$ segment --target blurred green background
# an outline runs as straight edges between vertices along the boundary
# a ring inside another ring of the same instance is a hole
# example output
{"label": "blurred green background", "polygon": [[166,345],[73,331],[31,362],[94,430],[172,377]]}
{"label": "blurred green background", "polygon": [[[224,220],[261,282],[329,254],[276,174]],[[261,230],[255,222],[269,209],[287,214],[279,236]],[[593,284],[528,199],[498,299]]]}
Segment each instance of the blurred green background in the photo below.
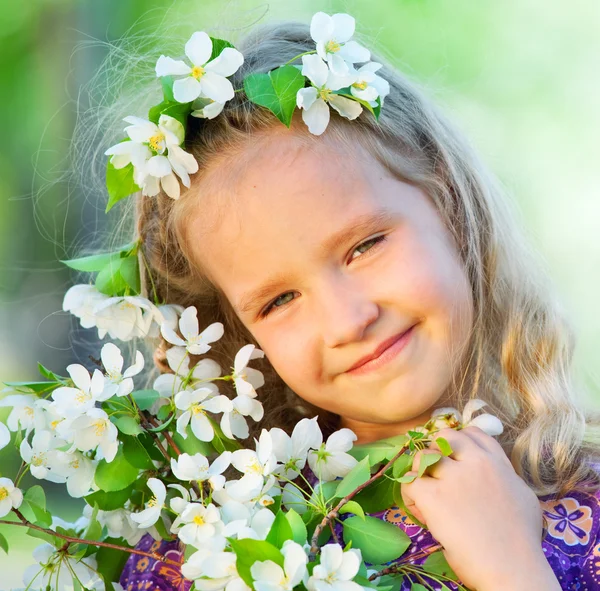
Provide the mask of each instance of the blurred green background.
{"label": "blurred green background", "polygon": [[[358,33],[369,46],[423,84],[458,122],[508,188],[533,243],[539,248],[579,335],[574,364],[580,380],[589,387],[588,405],[600,406],[600,387],[596,370],[600,331],[596,291],[600,285],[600,203],[599,194],[600,80],[600,4],[595,0],[573,0],[568,3],[527,0],[480,2],[473,0],[404,0],[303,2],[115,0],[31,0],[3,4],[0,30],[1,143],[0,150],[0,381],[36,379],[37,360],[60,373],[80,354],[80,336],[72,336],[73,319],[61,312],[62,296],[73,280],[57,260],[74,254],[71,244],[83,245],[104,229],[104,202],[98,202],[69,178],[67,152],[78,112],[107,98],[100,79],[95,82],[98,93],[91,102],[80,90],[97,72],[110,44],[126,34],[140,43],[166,30],[169,43],[184,42],[194,30],[202,30],[234,41],[241,31],[255,22],[292,17],[308,22],[315,11],[346,12],[356,17]],[[0,531],[9,538],[12,548],[10,559],[0,552],[0,586],[3,591],[21,586],[21,574],[38,542],[18,528],[3,527]],[[68,520],[81,515],[81,504],[69,498],[61,487],[48,487],[50,509]],[[14,478],[18,462],[13,450],[0,451],[0,474]],[[152,63],[166,48],[152,41],[145,45]]]}

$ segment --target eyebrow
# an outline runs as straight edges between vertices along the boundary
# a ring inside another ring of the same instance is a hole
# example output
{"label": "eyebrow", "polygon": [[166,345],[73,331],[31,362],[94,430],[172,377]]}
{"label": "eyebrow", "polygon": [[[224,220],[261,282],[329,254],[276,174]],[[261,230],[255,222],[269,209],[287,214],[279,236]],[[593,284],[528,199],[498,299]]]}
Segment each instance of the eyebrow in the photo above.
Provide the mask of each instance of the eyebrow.
{"label": "eyebrow", "polygon": [[[389,224],[392,220],[393,216],[390,212],[382,210],[358,216],[354,219],[350,220],[348,224],[325,239],[318,249],[324,254],[338,249],[343,245],[358,237],[380,228],[382,225]],[[242,313],[246,313],[253,309],[256,301],[260,301],[268,296],[279,288],[288,280],[288,276],[284,274],[277,274],[268,280],[258,288],[242,294],[237,309]]]}

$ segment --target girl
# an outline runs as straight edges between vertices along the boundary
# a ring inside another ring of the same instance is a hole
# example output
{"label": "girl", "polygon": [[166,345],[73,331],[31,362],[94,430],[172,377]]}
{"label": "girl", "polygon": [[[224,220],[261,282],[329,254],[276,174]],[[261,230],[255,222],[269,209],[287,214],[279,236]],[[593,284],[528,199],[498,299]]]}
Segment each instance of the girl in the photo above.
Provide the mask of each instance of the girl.
{"label": "girl", "polygon": [[[594,468],[599,449],[585,438],[591,422],[577,406],[570,366],[574,336],[512,217],[505,195],[460,134],[406,78],[387,65],[379,73],[390,85],[378,125],[367,112],[349,121],[332,110],[325,132],[316,136],[307,129],[306,109],[296,111],[288,130],[269,111],[249,102],[241,91],[211,120],[189,118],[185,145],[200,165],[188,189],[176,200],[164,194],[137,198],[135,216],[146,266],[145,290],[170,303],[197,307],[201,327],[218,320],[225,324],[225,337],[216,353],[229,360],[244,343],[253,342],[265,352],[264,417],[252,434],[276,426],[288,431],[303,417],[317,415],[324,434],[348,426],[361,444],[400,434],[425,422],[438,407],[463,408],[470,398],[484,399],[506,427],[498,442],[475,427],[442,433],[455,451],[402,491],[406,504],[427,529],[420,528],[396,507],[377,515],[409,532],[417,552],[438,541],[463,584],[479,591],[534,589],[591,589],[600,587],[600,477]],[[286,23],[259,27],[237,45],[245,62],[231,79],[236,90],[250,73],[266,72],[315,47],[307,25]],[[186,583],[173,568],[131,557],[120,580],[125,589],[186,588]],[[163,342],[154,358],[165,370]],[[177,549],[157,542],[152,549],[175,553]],[[139,543],[145,548],[153,544],[148,536]]]}

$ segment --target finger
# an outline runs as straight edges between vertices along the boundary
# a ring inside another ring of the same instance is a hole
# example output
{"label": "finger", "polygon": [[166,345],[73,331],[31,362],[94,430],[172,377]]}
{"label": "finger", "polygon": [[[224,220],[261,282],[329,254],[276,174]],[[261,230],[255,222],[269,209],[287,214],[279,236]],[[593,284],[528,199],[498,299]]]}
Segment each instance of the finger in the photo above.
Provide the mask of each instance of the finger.
{"label": "finger", "polygon": [[[407,511],[411,513],[417,519],[426,525],[426,520],[416,503],[415,499],[411,493],[411,490],[415,489],[414,484],[418,479],[410,484],[402,484],[400,487],[401,496]],[[418,473],[415,471],[406,472],[406,475],[418,477]]]}
{"label": "finger", "polygon": [[[454,461],[453,459],[442,456],[435,464],[428,466],[422,478],[428,476],[435,478],[442,478],[445,473],[449,463]],[[411,473],[418,475],[421,463],[421,459],[423,455],[438,454],[441,452],[429,448],[427,449],[420,450],[414,455]]]}
{"label": "finger", "polygon": [[477,451],[488,451],[479,444],[477,440],[468,436],[463,430],[459,431],[448,428],[441,430],[433,435],[433,440],[429,448],[437,451],[441,451],[436,439],[440,437],[444,438],[450,445],[452,452],[449,457],[455,460],[460,461]]}
{"label": "finger", "polygon": [[489,453],[506,461],[510,464],[510,460],[507,456],[503,448],[497,440],[486,433],[478,427],[470,426],[462,429],[462,432],[467,435],[475,441],[482,447],[488,451]]}

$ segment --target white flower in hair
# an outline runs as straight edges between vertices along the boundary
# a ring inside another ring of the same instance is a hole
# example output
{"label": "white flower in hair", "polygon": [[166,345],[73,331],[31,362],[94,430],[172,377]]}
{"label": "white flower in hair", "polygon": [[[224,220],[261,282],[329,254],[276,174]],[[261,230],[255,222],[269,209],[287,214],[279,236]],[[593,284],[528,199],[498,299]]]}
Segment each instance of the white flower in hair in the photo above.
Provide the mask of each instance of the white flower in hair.
{"label": "white flower in hair", "polygon": [[233,379],[236,392],[240,395],[248,396],[253,398],[257,396],[255,389],[264,385],[264,377],[262,373],[255,369],[247,367],[250,360],[264,357],[264,352],[256,348],[253,344],[249,344],[242,347],[235,356],[234,363]]}
{"label": "white flower in hair", "polygon": [[193,65],[190,66],[183,61],[161,55],[156,64],[156,75],[159,77],[171,75],[182,75],[186,77],[173,82],[173,96],[178,102],[185,103],[193,101],[200,96],[209,98],[219,103],[224,103],[234,97],[234,90],[232,84],[227,78],[235,73],[243,63],[244,59],[242,54],[236,49],[229,47],[224,48],[218,57],[209,62],[213,49],[213,42],[206,32],[195,32],[185,46],[185,54]]}
{"label": "white flower in hair", "polygon": [[64,311],[68,311],[80,319],[80,323],[83,328],[92,328],[96,326],[96,314],[95,309],[98,304],[109,299],[109,296],[98,291],[95,285],[81,284],[77,284],[68,289],[64,297],[62,307]]}
{"label": "white flower in hair", "polygon": [[334,480],[339,476],[344,476],[357,464],[357,460],[352,456],[346,453],[352,448],[353,443],[357,438],[356,434],[351,430],[347,428],[343,428],[331,434],[328,438],[326,443],[322,443],[322,436],[320,432],[315,438],[319,444],[317,449],[311,450],[308,454],[308,462],[313,473],[323,481],[329,481]]}
{"label": "white flower in hair", "polygon": [[101,350],[101,360],[106,371],[103,397],[109,398],[115,395],[119,397],[125,396],[131,393],[134,389],[134,385],[132,377],[140,373],[144,366],[144,356],[137,350],[135,363],[122,373],[124,361],[119,348],[112,343],[106,343]]}
{"label": "white flower in hair", "polygon": [[178,409],[184,411],[182,415],[177,419],[177,431],[183,438],[187,438],[186,428],[189,423],[193,433],[199,440],[208,442],[213,440],[214,434],[214,429],[209,419],[206,414],[208,412],[214,413],[227,412],[231,410],[232,406],[231,400],[225,396],[216,394],[216,388],[206,386],[193,391],[183,391],[178,393],[175,397],[175,404]]}
{"label": "white flower in hair", "polygon": [[350,120],[356,119],[362,111],[362,107],[360,103],[354,100],[333,93],[356,82],[356,74],[337,75],[332,72],[324,61],[316,54],[302,56],[303,65],[302,74],[310,79],[312,87],[298,89],[297,98],[297,106],[302,109],[302,117],[312,134],[320,135],[324,132],[328,125],[330,117],[329,104],[341,115]]}
{"label": "white flower in hair", "polygon": [[161,331],[162,335],[168,342],[177,346],[185,347],[190,354],[196,355],[200,355],[207,352],[212,347],[208,344],[218,340],[224,335],[224,328],[222,323],[218,322],[212,323],[200,334],[199,327],[197,316],[197,311],[194,306],[190,306],[183,312],[179,321],[179,328],[183,338],[179,337],[172,328],[165,324],[161,325]]}
{"label": "white flower in hair", "polygon": [[165,501],[167,492],[165,486],[161,480],[152,477],[148,479],[147,484],[154,496],[146,504],[146,508],[140,512],[131,515],[131,519],[138,524],[140,528],[147,528],[155,524],[160,517],[161,512],[165,505]]}
{"label": "white flower in hair", "polygon": [[286,540],[283,545],[281,551],[284,557],[284,561],[283,568],[272,560],[261,561],[257,561],[253,563],[250,569],[256,591],[291,591],[305,579],[307,574],[307,566],[308,557],[302,546],[292,540]]}
{"label": "white flower in hair", "polygon": [[190,187],[189,175],[198,171],[198,165],[194,157],[180,147],[184,140],[186,130],[176,118],[163,114],[159,118],[158,124],[140,117],[130,116],[123,119],[132,125],[124,128],[131,141],[121,142],[106,150],[105,155],[111,155],[111,164],[118,169],[133,163],[134,171],[134,181],[142,190],[143,195],[154,196],[158,194],[161,187],[169,197],[176,199],[180,196],[180,186],[175,174],[179,176],[185,187]]}
{"label": "white flower in hair", "polygon": [[385,97],[390,93],[390,86],[388,81],[375,74],[383,65],[376,62],[370,62],[355,71],[357,79],[350,87],[351,94],[359,99],[366,101],[372,106],[376,106],[376,100],[379,96],[382,105]]}
{"label": "white flower in hair", "polygon": [[0,518],[6,516],[13,508],[18,509],[22,503],[23,497],[22,491],[18,488],[15,487],[13,481],[5,477],[0,477]]}
{"label": "white flower in hair", "polygon": [[446,407],[437,409],[432,412],[432,417],[440,417],[434,424],[438,429],[445,428],[449,426],[447,421],[443,415],[453,415],[455,419],[464,426],[473,426],[478,427],[490,436],[500,435],[503,431],[503,426],[500,420],[496,417],[488,413],[484,413],[472,418],[473,414],[488,404],[484,401],[479,399],[471,399],[466,403],[462,415],[456,408],[450,407]]}
{"label": "white flower in hair", "polygon": [[312,18],[310,26],[310,35],[317,45],[317,53],[319,57],[327,62],[330,68],[335,74],[342,75],[347,74],[349,70],[349,64],[360,63],[370,60],[370,51],[358,43],[350,40],[355,31],[355,19],[348,14],[338,13],[331,16],[318,11]]}
{"label": "white flower in hair", "polygon": [[190,114],[191,116],[199,118],[213,119],[221,113],[226,103],[220,103],[207,98],[198,97],[192,105],[194,110]]}

